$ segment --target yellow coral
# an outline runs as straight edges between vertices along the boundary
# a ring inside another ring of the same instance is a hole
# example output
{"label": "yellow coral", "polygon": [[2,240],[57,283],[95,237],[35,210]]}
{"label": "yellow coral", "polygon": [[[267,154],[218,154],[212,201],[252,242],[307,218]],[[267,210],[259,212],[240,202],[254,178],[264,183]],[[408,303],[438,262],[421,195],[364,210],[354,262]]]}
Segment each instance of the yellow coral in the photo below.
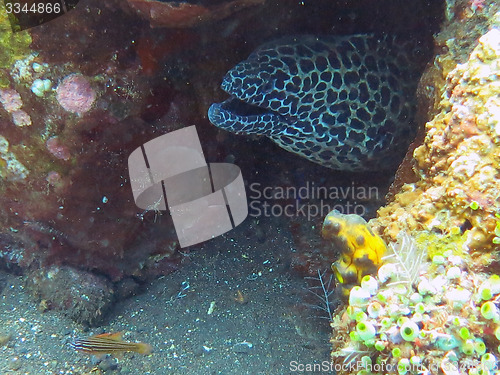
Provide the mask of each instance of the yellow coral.
{"label": "yellow coral", "polygon": [[322,232],[322,236],[326,239],[331,240],[336,248],[340,253],[340,259],[332,264],[332,268],[341,287],[344,295],[348,295],[349,291],[353,286],[361,283],[361,279],[366,275],[375,273],[381,265],[382,258],[386,251],[386,246],[383,240],[368,227],[367,223],[362,217],[353,214],[345,215],[335,210],[327,215],[324,221]]}
{"label": "yellow coral", "polygon": [[448,75],[436,116],[425,125],[427,133],[422,145],[415,149],[413,167],[420,179],[415,182],[409,181],[388,205],[379,210],[378,217],[370,223],[375,232],[380,233],[387,242],[394,242],[398,233],[403,230],[419,241],[419,233],[446,233],[452,228],[462,228],[465,233],[461,245],[464,252],[475,253],[476,266],[487,266],[492,258],[489,254],[498,248],[497,240],[493,241],[496,224],[495,213],[500,212],[500,180],[498,176],[500,168],[500,102],[499,98],[500,88],[500,31],[496,26],[480,38],[479,42],[467,61],[458,65]]}

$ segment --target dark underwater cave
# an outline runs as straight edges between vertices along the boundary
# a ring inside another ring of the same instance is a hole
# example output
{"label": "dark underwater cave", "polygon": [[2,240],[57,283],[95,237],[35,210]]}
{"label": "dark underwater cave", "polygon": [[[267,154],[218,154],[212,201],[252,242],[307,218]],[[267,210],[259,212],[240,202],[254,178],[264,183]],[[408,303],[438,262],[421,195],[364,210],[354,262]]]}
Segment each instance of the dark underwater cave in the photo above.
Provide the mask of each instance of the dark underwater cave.
{"label": "dark underwater cave", "polygon": [[[308,34],[317,35],[347,35],[361,33],[392,34],[405,39],[418,41],[422,60],[422,70],[434,54],[433,35],[438,32],[444,16],[444,2],[435,0],[414,2],[385,0],[376,2],[368,0],[350,1],[290,1],[269,1],[259,8],[223,21],[206,29],[206,51],[220,60],[213,74],[218,74],[219,83],[227,70],[246,58],[260,45],[283,36]],[[283,150],[265,137],[238,135],[228,133],[209,124],[202,130],[207,139],[212,139],[218,135],[223,141],[217,145],[215,152],[208,150],[208,158],[215,160],[225,159],[234,161],[242,170],[248,183],[255,182],[264,182],[268,184],[302,186],[308,181],[325,186],[376,186],[380,193],[377,200],[370,203],[364,218],[374,217],[377,208],[384,203],[384,197],[394,178],[395,170],[354,173],[332,170],[313,163],[299,156]],[[227,95],[220,90],[216,90],[213,101],[221,101],[227,99]],[[415,123],[416,128],[424,123]]]}

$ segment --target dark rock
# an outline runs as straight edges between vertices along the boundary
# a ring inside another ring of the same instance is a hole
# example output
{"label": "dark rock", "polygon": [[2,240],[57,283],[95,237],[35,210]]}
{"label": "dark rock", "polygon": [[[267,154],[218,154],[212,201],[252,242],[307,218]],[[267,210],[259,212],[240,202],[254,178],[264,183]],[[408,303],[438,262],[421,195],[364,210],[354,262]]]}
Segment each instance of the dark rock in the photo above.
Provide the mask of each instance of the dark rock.
{"label": "dark rock", "polygon": [[121,280],[115,284],[116,296],[117,300],[122,300],[130,297],[137,294],[139,291],[139,284],[133,279],[129,277],[128,277]]}
{"label": "dark rock", "polygon": [[33,296],[41,300],[45,300],[51,309],[63,311],[68,316],[76,322],[88,326],[94,326],[101,323],[111,308],[111,305],[114,300],[114,291],[112,285],[106,278],[87,272],[64,266],[53,266],[47,269],[40,269],[33,271],[27,275],[26,286]]}

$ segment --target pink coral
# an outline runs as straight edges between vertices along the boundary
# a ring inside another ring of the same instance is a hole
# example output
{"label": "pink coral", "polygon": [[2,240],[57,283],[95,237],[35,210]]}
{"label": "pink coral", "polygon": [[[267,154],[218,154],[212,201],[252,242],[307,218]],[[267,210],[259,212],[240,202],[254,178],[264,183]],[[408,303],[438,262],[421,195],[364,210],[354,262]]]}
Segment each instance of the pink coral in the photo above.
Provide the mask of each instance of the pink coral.
{"label": "pink coral", "polygon": [[12,119],[15,125],[20,127],[33,125],[32,124],[32,122],[31,118],[25,111],[21,110],[17,110],[13,112],[12,113]]}
{"label": "pink coral", "polygon": [[60,144],[59,139],[57,136],[48,139],[46,143],[46,146],[49,152],[56,157],[56,158],[61,159],[66,161],[70,159],[70,153],[67,147],[63,145]]}
{"label": "pink coral", "polygon": [[96,98],[96,94],[87,79],[81,75],[75,74],[71,74],[64,78],[57,88],[56,90],[57,100],[62,107],[67,111],[81,115],[82,114],[90,110]]}
{"label": "pink coral", "polygon": [[62,179],[59,173],[55,171],[51,171],[47,173],[46,181],[52,186],[57,186],[61,185]]}
{"label": "pink coral", "polygon": [[10,89],[0,89],[0,102],[3,106],[6,111],[10,113],[19,110],[22,106],[22,101],[20,96],[18,92],[14,90]]}

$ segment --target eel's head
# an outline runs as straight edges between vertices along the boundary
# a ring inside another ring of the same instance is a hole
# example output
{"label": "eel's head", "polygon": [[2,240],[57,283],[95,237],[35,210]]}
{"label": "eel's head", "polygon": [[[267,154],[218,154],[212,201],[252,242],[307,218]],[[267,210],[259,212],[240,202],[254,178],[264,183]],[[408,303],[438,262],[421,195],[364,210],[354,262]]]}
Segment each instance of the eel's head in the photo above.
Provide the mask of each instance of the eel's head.
{"label": "eel's head", "polygon": [[238,64],[227,73],[221,85],[222,89],[229,94],[230,98],[221,103],[212,104],[208,112],[210,122],[220,128],[237,133],[250,133],[268,135],[279,132],[288,125],[296,121],[289,111],[290,102],[287,108],[287,93],[285,89],[286,83],[291,77],[287,70],[287,66],[281,61],[275,50],[270,48],[254,52],[248,59]]}

